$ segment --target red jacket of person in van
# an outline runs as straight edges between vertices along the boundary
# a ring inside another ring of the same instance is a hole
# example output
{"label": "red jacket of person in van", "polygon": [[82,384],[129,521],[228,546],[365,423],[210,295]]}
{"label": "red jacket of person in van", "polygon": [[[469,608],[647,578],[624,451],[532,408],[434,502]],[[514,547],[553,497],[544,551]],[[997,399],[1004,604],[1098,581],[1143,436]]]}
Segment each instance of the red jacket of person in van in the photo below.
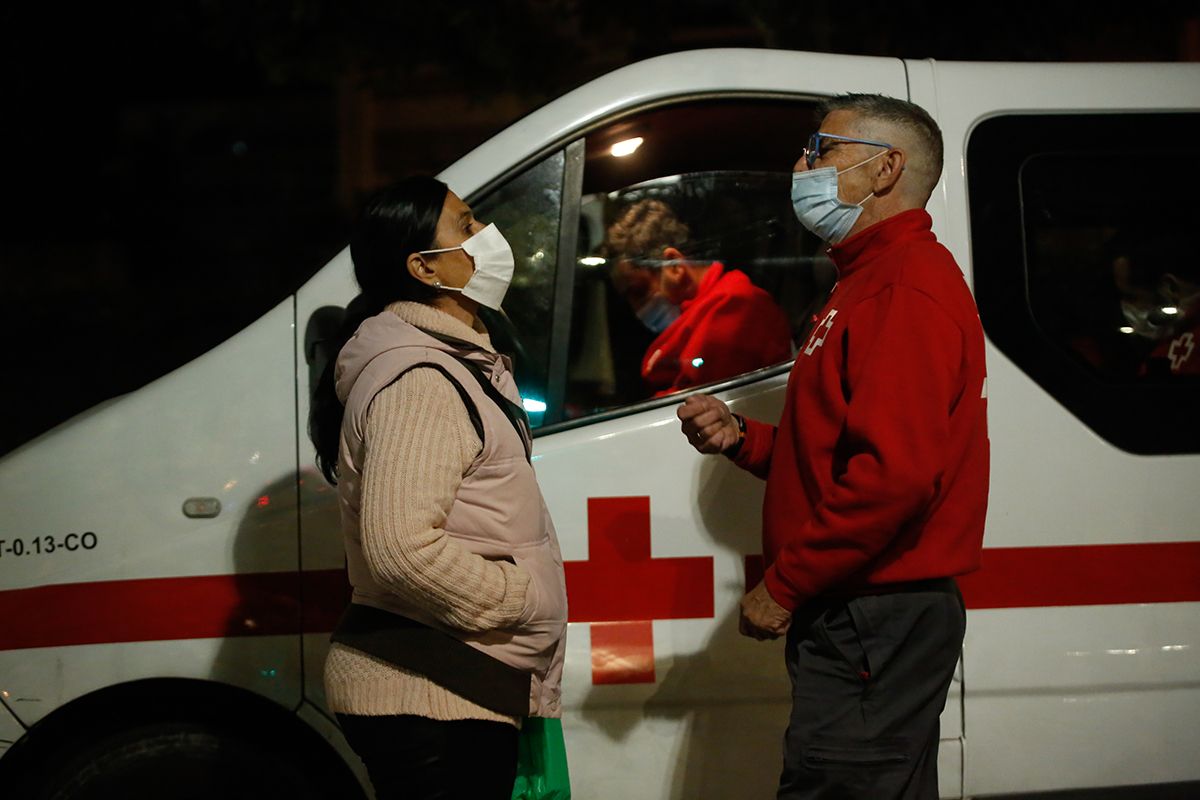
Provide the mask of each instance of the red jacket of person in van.
{"label": "red jacket of person in van", "polygon": [[986,378],[983,334],[973,298],[951,254],[935,238],[925,210],[910,210],[879,222],[830,249],[840,279],[798,355],[789,379],[784,411],[778,427],[748,419],[745,439],[734,457],[737,463],[767,480],[763,517],[766,589],[775,601],[790,611],[812,597],[968,573],[979,566],[989,479],[989,444],[986,421]]}
{"label": "red jacket of person in van", "polygon": [[649,388],[658,395],[724,379],[784,361],[791,357],[791,332],[787,317],[766,291],[753,284],[745,274],[736,270],[726,270],[720,262],[713,262],[701,280],[695,296],[681,304],[681,314],[648,347],[642,363],[642,377]]}

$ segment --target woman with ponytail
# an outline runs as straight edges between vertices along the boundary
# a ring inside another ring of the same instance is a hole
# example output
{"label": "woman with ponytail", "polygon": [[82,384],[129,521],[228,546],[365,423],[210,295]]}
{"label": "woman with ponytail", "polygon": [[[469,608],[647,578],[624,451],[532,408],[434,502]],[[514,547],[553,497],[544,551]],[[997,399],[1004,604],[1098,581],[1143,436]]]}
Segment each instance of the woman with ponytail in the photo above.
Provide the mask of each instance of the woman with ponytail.
{"label": "woman with ponytail", "polygon": [[526,716],[557,717],[567,614],[562,562],[555,533],[530,464],[531,436],[508,358],[496,353],[477,313],[481,305],[498,310],[513,272],[513,254],[497,228],[475,220],[469,207],[439,180],[414,176],[378,194],[367,203],[351,240],[351,256],[362,293],[347,308],[344,345],[319,382],[312,404],[310,431],[325,478],[337,484],[352,600],[334,632],[324,672],[327,701],[365,765],[379,799],[441,797],[509,800],[516,772],[518,728]]}

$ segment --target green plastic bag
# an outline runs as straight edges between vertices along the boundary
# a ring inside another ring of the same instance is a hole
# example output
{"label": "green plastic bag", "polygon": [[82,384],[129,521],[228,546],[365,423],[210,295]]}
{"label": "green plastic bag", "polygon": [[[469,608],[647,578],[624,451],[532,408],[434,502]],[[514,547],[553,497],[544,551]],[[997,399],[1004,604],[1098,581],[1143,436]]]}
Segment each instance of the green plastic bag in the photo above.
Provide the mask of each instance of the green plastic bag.
{"label": "green plastic bag", "polygon": [[571,793],[566,753],[561,720],[534,717],[524,719],[519,740],[517,775],[511,800],[570,800]]}

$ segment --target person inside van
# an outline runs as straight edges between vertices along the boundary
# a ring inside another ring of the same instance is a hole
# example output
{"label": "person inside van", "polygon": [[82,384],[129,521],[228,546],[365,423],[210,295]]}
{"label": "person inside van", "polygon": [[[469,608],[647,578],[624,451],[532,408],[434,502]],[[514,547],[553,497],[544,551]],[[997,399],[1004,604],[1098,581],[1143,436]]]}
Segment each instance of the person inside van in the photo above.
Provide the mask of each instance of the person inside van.
{"label": "person inside van", "polygon": [[743,272],[725,267],[720,261],[689,258],[691,231],[669,205],[655,198],[634,202],[608,229],[604,248],[613,264],[611,280],[645,326],[656,336],[641,358],[641,376],[647,391],[659,396],[728,378],[790,359],[792,352],[790,326],[785,313],[764,290],[753,284]]}
{"label": "person inside van", "polygon": [[309,429],[324,476],[337,486],[352,600],[334,631],[324,677],[327,699],[352,747],[364,761],[378,798],[510,798],[516,774],[519,725],[526,716],[558,717],[567,613],[563,566],[556,535],[530,463],[531,437],[508,358],[496,353],[477,312],[481,306],[499,310],[515,266],[512,251],[497,227],[475,220],[469,207],[437,179],[413,176],[381,192],[367,203],[351,239],[350,252],[361,293],[349,306],[343,331],[347,340],[325,372],[314,395]]}
{"label": "person inside van", "polygon": [[1126,324],[1123,330],[1143,341],[1151,348],[1138,367],[1138,376],[1146,378],[1200,375],[1200,354],[1197,341],[1200,337],[1200,261],[1183,256],[1189,249],[1189,243],[1183,236],[1158,235],[1145,237],[1125,247],[1112,261],[1114,282],[1121,296],[1121,313]]}

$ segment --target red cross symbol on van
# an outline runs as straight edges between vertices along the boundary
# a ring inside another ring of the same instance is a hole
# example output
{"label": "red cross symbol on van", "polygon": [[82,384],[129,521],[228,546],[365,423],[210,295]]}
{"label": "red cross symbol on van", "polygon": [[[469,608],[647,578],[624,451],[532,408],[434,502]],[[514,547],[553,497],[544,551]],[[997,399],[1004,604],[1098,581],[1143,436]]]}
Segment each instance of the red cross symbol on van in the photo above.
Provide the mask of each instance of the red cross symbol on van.
{"label": "red cross symbol on van", "polygon": [[593,684],[654,683],[653,619],[712,618],[714,614],[713,557],[651,558],[650,497],[588,498],[588,560],[565,562],[570,622],[590,622]]}

